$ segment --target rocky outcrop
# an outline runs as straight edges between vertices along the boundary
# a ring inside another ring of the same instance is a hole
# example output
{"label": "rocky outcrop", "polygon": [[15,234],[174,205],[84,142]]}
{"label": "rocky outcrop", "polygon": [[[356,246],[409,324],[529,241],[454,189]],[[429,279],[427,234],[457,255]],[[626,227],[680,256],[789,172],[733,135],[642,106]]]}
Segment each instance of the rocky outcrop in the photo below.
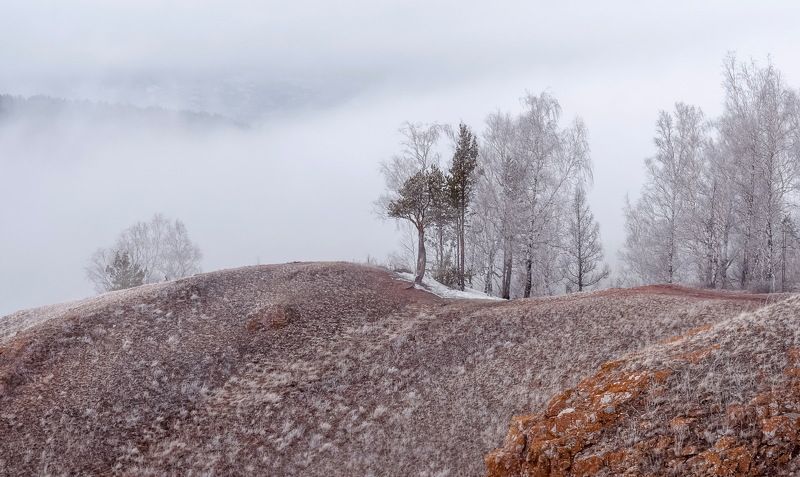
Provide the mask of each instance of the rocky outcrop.
{"label": "rocky outcrop", "polygon": [[576,388],[563,392],[552,399],[544,413],[514,418],[503,448],[496,450],[486,457],[488,475],[495,477],[513,475],[540,476],[593,475],[606,467],[618,467],[620,463],[630,458],[625,452],[617,452],[600,455],[592,454],[584,455],[584,451],[596,444],[604,432],[618,424],[628,411],[654,383],[662,383],[670,373],[666,370],[654,372],[627,372],[618,370],[622,362],[614,361],[603,365],[599,373],[582,381]]}
{"label": "rocky outcrop", "polygon": [[[793,323],[800,301],[793,299],[790,303],[775,305],[760,313],[733,320],[715,327],[704,327],[625,359],[604,364],[596,374],[583,380],[574,388],[555,395],[544,412],[513,418],[504,446],[486,455],[485,462],[488,476],[569,476],[610,475],[752,476],[799,475],[800,467],[800,349],[796,345],[798,324]],[[716,399],[704,390],[704,384],[715,378],[720,379],[715,385],[720,397]],[[739,370],[735,369],[742,355],[750,358]],[[742,399],[733,398],[737,380]],[[736,340],[723,339],[734,332],[742,333]],[[768,343],[762,340],[768,336],[774,337]],[[728,383],[726,375],[737,378]]]}
{"label": "rocky outcrop", "polygon": [[272,304],[258,309],[248,314],[248,321],[245,327],[250,331],[255,331],[267,329],[280,329],[286,327],[293,321],[299,318],[299,313],[296,306],[289,304]]}

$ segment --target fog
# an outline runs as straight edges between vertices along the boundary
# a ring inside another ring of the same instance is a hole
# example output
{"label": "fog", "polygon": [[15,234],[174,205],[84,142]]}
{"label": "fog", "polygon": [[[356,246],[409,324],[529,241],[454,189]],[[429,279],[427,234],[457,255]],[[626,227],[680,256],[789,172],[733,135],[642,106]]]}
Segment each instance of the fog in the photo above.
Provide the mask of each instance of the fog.
{"label": "fog", "polygon": [[480,133],[485,116],[496,109],[518,111],[520,95],[547,89],[560,100],[566,120],[578,114],[587,122],[594,166],[594,185],[588,195],[601,227],[607,259],[613,264],[623,238],[622,206],[626,193],[635,196],[643,179],[643,159],[651,154],[656,113],[679,100],[700,105],[710,117],[721,111],[721,61],[728,51],[763,60],[770,54],[791,85],[800,83],[800,62],[793,50],[800,37],[795,28],[800,10],[789,2],[764,2],[750,8],[723,2],[650,2],[568,3],[558,6],[521,2],[478,3],[382,2],[365,6],[358,2],[186,2],[126,1],[22,2],[4,2],[0,25],[0,93],[28,96],[42,94],[65,99],[211,113],[223,118],[209,126],[161,125],[75,113],[56,116],[5,117],[0,120],[0,315],[18,309],[89,296],[93,291],[82,270],[94,248],[110,245],[122,229],[157,212],[183,220],[204,253],[203,270],[295,260],[364,260],[368,256],[382,259],[399,246],[395,224],[377,219],[372,204],[383,188],[377,165],[396,151],[402,121],[466,122]]}

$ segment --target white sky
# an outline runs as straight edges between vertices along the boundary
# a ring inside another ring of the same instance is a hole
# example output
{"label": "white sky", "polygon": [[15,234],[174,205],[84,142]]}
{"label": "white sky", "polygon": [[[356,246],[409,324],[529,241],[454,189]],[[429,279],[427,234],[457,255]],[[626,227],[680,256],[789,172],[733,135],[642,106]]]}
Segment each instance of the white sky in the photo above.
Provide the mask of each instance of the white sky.
{"label": "white sky", "polygon": [[132,0],[36,1],[4,0],[0,20],[0,93],[53,96],[172,107],[208,105],[207,110],[236,116],[238,109],[226,102],[226,87],[241,85],[267,103],[283,94],[291,99],[278,110],[264,110],[264,123],[249,130],[192,137],[142,131],[99,133],[91,126],[68,123],[35,136],[0,123],[0,313],[91,294],[81,268],[94,248],[110,244],[120,229],[157,211],[182,218],[205,253],[204,269],[294,260],[383,258],[398,245],[394,226],[374,219],[371,203],[382,190],[377,164],[397,150],[397,127],[404,121],[466,122],[480,132],[486,114],[499,108],[518,112],[520,95],[548,89],[560,100],[566,120],[580,114],[588,126],[596,179],[590,195],[611,263],[623,239],[621,208],[626,192],[635,197],[643,178],[643,159],[652,153],[652,134],[657,112],[679,101],[700,105],[710,117],[722,110],[721,63],[728,50],[763,61],[769,53],[791,85],[800,85],[799,29],[800,5],[793,2],[654,1],[650,2],[412,1],[395,2],[327,1],[262,2],[238,0],[225,2]]}

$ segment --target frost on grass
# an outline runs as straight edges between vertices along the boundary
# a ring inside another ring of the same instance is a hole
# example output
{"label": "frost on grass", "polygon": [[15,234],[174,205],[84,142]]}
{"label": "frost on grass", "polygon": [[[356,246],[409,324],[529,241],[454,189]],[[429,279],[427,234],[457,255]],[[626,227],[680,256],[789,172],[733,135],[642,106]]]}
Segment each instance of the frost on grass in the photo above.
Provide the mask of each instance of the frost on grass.
{"label": "frost on grass", "polygon": [[621,359],[605,363],[598,372],[552,398],[545,409],[537,413],[514,418],[503,447],[488,454],[486,461],[490,476],[523,475],[548,475],[559,469],[570,469],[562,475],[796,475],[800,474],[800,361],[800,297],[792,297],[751,313],[745,313],[714,324],[695,328],[674,338],[648,346]]}
{"label": "frost on grass", "polygon": [[[502,441],[512,415],[542,411],[551,396],[589,376],[603,362],[728,318],[762,303],[751,297],[690,295],[653,290],[598,292],[540,300],[501,301],[444,299],[413,287],[380,269],[339,263],[302,263],[236,269],[108,294],[82,302],[19,313],[0,320],[0,406],[0,467],[12,474],[235,475],[477,475],[484,472],[483,456]],[[690,374],[686,390],[693,393],[699,378]],[[619,405],[625,394],[613,394],[608,406]],[[562,414],[564,420],[581,415],[577,405],[575,411]]]}

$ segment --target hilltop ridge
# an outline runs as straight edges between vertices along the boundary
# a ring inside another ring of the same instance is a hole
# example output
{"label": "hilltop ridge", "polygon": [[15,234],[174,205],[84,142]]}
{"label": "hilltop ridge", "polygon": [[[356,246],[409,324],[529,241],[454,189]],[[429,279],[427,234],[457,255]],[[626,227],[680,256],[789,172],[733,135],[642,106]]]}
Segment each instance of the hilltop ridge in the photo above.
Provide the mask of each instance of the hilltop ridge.
{"label": "hilltop ridge", "polygon": [[507,301],[445,299],[413,288],[390,272],[377,268],[344,263],[291,263],[221,271],[104,295],[79,302],[14,313],[0,320],[0,432],[6,437],[0,447],[0,466],[17,475],[45,472],[144,475],[179,473],[263,473],[283,475],[480,475],[485,471],[482,456],[500,443],[512,416],[542,409],[551,396],[589,376],[599,364],[702,326],[708,326],[762,305],[763,298],[725,294],[658,293],[651,289],[588,293],[556,298]]}

